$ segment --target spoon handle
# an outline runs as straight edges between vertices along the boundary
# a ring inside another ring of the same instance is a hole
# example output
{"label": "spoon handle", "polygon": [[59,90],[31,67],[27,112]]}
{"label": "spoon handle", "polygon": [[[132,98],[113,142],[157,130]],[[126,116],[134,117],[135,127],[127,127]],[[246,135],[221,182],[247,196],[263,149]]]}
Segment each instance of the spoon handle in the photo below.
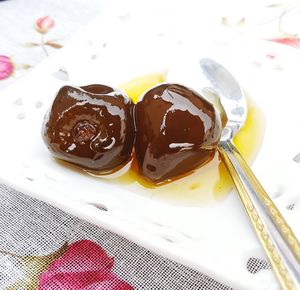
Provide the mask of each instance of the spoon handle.
{"label": "spoon handle", "polygon": [[248,215],[259,239],[268,257],[281,285],[282,289],[300,289],[300,244],[293,232],[273,202],[267,194],[239,152],[230,140],[220,141],[219,148],[220,154],[231,176]]}

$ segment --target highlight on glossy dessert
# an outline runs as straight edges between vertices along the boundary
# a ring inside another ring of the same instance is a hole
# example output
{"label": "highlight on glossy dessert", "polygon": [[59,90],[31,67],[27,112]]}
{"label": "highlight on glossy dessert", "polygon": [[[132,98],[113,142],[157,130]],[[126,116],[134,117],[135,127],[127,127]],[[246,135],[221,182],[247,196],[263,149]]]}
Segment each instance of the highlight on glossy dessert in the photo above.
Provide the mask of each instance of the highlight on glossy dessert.
{"label": "highlight on glossy dessert", "polygon": [[192,171],[210,161],[213,157],[216,151],[217,145],[220,139],[222,127],[219,113],[214,109],[213,105],[196,92],[182,85],[176,84],[161,84],[151,89],[145,93],[135,106],[134,115],[136,130],[135,155],[141,175],[152,182],[157,183],[166,182]]}
{"label": "highlight on glossy dessert", "polygon": [[43,138],[48,148],[55,158],[77,165],[85,169],[95,171],[100,174],[106,174],[116,171],[131,159],[132,151],[135,137],[133,119],[133,104],[130,98],[122,92],[105,85],[95,84],[81,87],[65,86],[59,90],[50,109],[46,114],[42,130]]}

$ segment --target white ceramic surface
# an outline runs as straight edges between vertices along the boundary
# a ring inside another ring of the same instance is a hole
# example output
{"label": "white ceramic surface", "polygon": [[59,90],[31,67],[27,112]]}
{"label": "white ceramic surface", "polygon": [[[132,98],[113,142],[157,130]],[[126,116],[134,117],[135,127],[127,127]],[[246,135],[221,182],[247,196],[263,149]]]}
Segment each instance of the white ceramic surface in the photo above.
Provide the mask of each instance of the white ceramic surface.
{"label": "white ceramic surface", "polygon": [[[264,254],[247,219],[246,215],[236,194],[232,193],[223,201],[212,207],[193,207],[173,204],[124,190],[121,186],[109,184],[63,167],[52,160],[41,138],[41,126],[44,115],[56,92],[62,85],[71,84],[107,83],[115,86],[135,76],[167,68],[178,58],[182,60],[187,55],[212,56],[229,68],[237,77],[246,89],[263,110],[267,121],[266,131],[262,147],[252,168],[297,234],[300,238],[300,199],[298,182],[300,170],[300,164],[292,160],[300,152],[299,85],[300,54],[294,49],[269,42],[257,42],[245,39],[241,40],[233,39],[228,43],[188,39],[179,42],[171,37],[161,37],[155,27],[138,25],[134,20],[127,22],[125,17],[114,17],[109,15],[105,17],[100,17],[71,41],[66,47],[47,60],[25,77],[1,93],[0,118],[0,177],[1,181],[21,191],[98,225],[111,230],[158,253],[199,270],[237,289],[279,289],[278,285],[272,271],[261,271],[254,275],[247,271],[246,264],[249,257],[265,258]],[[109,210],[101,211],[91,204],[104,205]],[[275,60],[266,57],[269,53],[276,54]],[[295,204],[294,210],[289,210],[285,207],[291,204]]]}

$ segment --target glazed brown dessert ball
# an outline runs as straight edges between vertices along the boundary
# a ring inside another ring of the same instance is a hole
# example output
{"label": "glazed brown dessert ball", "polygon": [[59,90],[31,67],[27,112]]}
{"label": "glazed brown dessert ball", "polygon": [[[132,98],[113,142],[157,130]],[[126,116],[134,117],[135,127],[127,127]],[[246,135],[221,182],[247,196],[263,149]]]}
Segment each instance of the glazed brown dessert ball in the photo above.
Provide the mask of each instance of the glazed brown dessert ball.
{"label": "glazed brown dessert ball", "polygon": [[194,91],[181,85],[175,84],[161,84],[149,90],[135,106],[134,115],[136,130],[135,153],[140,173],[146,178],[152,182],[159,183],[172,179],[187,173],[208,162],[214,156],[216,148],[221,136],[221,123],[219,115],[215,110],[212,104],[207,101],[200,95]]}
{"label": "glazed brown dessert ball", "polygon": [[45,142],[54,157],[100,173],[108,173],[123,165],[130,159],[134,142],[133,108],[133,104],[129,98],[123,93],[105,85],[90,85],[81,87],[65,86],[61,88],[57,94],[52,106],[45,117],[42,133]]}

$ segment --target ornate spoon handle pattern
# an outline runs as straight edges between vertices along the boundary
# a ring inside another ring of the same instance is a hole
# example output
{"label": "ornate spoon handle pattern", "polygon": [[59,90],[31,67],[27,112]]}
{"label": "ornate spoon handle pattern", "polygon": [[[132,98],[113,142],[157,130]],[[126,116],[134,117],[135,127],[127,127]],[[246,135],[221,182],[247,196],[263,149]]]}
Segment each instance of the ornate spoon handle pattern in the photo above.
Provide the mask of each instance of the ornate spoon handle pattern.
{"label": "ornate spoon handle pattern", "polygon": [[219,150],[222,158],[226,165],[231,176],[248,215],[259,239],[269,259],[283,290],[289,290],[300,289],[300,244],[293,232],[273,202],[267,194],[245,161],[236,148],[230,140],[220,141]]}

